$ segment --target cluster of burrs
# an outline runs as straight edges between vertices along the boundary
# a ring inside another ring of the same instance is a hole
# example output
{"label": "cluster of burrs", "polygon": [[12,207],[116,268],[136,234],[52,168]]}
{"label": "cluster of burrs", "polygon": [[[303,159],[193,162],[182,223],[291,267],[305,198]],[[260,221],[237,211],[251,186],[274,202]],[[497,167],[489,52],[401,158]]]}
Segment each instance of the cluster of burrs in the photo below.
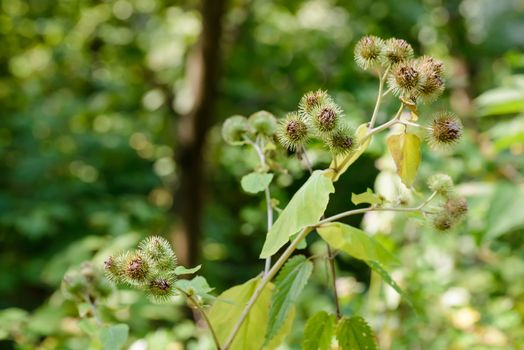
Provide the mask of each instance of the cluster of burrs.
{"label": "cluster of burrs", "polygon": [[[354,51],[356,63],[364,70],[375,69],[380,73],[384,72],[389,89],[388,91],[399,97],[401,101],[414,105],[419,102],[430,103],[437,99],[444,92],[443,67],[443,62],[429,56],[423,56],[415,58],[413,49],[409,43],[401,39],[392,38],[384,40],[375,36],[365,36],[359,40]],[[441,112],[436,114],[430,124],[424,127],[428,132],[429,145],[435,148],[446,148],[457,143],[462,135],[462,123],[452,112]]]}
{"label": "cluster of burrs", "polygon": [[434,174],[428,180],[428,186],[441,200],[435,212],[430,212],[433,226],[440,231],[446,231],[452,228],[464,218],[468,211],[468,206],[466,200],[455,193],[453,180],[448,175],[442,174]]}
{"label": "cluster of burrs", "polygon": [[334,154],[341,154],[350,152],[354,147],[354,137],[352,129],[344,122],[342,110],[325,91],[319,90],[306,93],[302,98],[298,107],[298,111],[288,113],[283,119],[278,122],[273,115],[265,111],[260,111],[247,118],[240,116],[233,116],[227,119],[223,125],[222,132],[224,138],[229,144],[240,145],[255,137],[259,136],[272,138],[276,136],[281,145],[291,151],[301,151],[303,146],[315,136],[324,142]]}
{"label": "cluster of burrs", "polygon": [[116,283],[133,287],[145,292],[148,297],[153,301],[158,302],[166,301],[174,294],[176,277],[175,269],[177,265],[177,259],[168,241],[160,236],[153,236],[142,240],[136,250],[123,252],[115,257],[111,256],[104,262],[104,266],[108,279]]}

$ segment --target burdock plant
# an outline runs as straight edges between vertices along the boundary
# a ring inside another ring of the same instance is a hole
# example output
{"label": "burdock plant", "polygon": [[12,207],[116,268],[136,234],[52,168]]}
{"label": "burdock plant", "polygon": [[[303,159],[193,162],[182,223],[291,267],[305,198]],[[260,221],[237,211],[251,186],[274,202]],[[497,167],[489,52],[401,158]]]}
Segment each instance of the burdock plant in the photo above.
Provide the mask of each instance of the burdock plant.
{"label": "burdock plant", "polygon": [[[448,231],[461,222],[468,210],[467,201],[458,194],[451,178],[445,174],[435,174],[426,181],[430,194],[413,203],[400,198],[386,200],[384,195],[370,190],[360,194],[339,186],[336,191],[344,191],[355,205],[366,205],[326,217],[325,212],[338,180],[368,147],[377,133],[390,130],[386,143],[403,186],[419,195],[417,178],[423,140],[427,140],[432,148],[447,148],[458,143],[463,132],[461,122],[451,112],[441,112],[431,118],[420,112],[417,105],[434,101],[444,90],[443,63],[429,56],[415,57],[411,45],[402,39],[393,38],[385,40],[375,36],[366,36],[357,43],[354,50],[356,63],[363,69],[376,74],[379,81],[376,103],[368,121],[358,126],[344,112],[343,108],[324,89],[305,93],[298,103],[297,109],[278,119],[268,111],[257,112],[248,117],[237,115],[225,120],[222,129],[223,138],[230,145],[253,149],[260,163],[240,180],[244,191],[251,194],[264,193],[267,218],[267,234],[259,258],[265,260],[263,272],[248,281],[224,291],[215,301],[209,311],[204,310],[211,290],[199,275],[191,281],[180,279],[178,275],[196,271],[177,267],[176,258],[168,242],[160,237],[151,237],[141,242],[136,250],[106,258],[105,267],[108,278],[116,283],[143,291],[153,302],[169,302],[174,294],[184,295],[192,305],[200,310],[210,328],[217,350],[240,349],[244,350],[273,349],[283,342],[292,327],[296,301],[312,273],[314,259],[324,259],[328,262],[333,304],[331,312],[322,311],[310,317],[305,326],[303,341],[303,349],[377,349],[372,328],[352,308],[350,316],[339,302],[336,285],[335,254],[347,254],[365,262],[400,294],[409,305],[409,295],[391,278],[390,271],[398,260],[380,242],[360,229],[341,222],[346,217],[376,211],[407,212],[427,220],[429,226],[438,231]],[[274,175],[287,170],[277,161],[283,157],[296,155],[311,175],[284,207],[280,208],[271,193]],[[305,239],[315,231],[326,244],[326,253],[307,258],[300,254],[292,256],[297,249],[303,249],[307,244]],[[322,145],[331,159],[329,166],[317,170],[307,155],[311,144]],[[381,105],[389,96],[398,106],[398,110],[390,119],[378,124]]]}
{"label": "burdock plant", "polygon": [[[223,126],[223,134],[226,141],[233,139],[242,140],[238,145],[247,145],[255,149],[261,164],[241,179],[242,188],[249,193],[265,192],[268,233],[260,255],[266,261],[263,274],[220,295],[210,311],[211,323],[219,329],[218,338],[222,349],[258,349],[269,345],[281,336],[279,332],[293,316],[294,301],[308,280],[313,267],[310,260],[301,255],[291,256],[294,251],[304,246],[306,236],[316,231],[327,244],[327,254],[323,257],[329,262],[331,281],[336,279],[334,256],[337,252],[346,253],[364,261],[405,298],[407,294],[394,282],[388,272],[394,257],[377,241],[359,229],[339,222],[344,217],[374,211],[416,212],[438,231],[449,231],[463,219],[467,212],[467,201],[456,192],[452,179],[447,174],[435,174],[428,179],[427,185],[431,193],[412,207],[404,200],[386,201],[382,195],[369,190],[361,194],[352,194],[353,204],[367,203],[369,207],[353,209],[328,217],[324,217],[324,212],[335,189],[333,185],[367,148],[376,134],[386,130],[392,130],[386,139],[387,147],[395,163],[399,177],[406,188],[415,191],[417,173],[421,160],[421,145],[426,138],[432,149],[448,148],[458,142],[463,133],[460,121],[450,112],[440,112],[432,118],[420,113],[417,107],[421,103],[430,104],[444,92],[443,62],[429,56],[414,57],[413,47],[405,40],[393,38],[384,40],[376,36],[365,36],[354,46],[355,61],[360,68],[377,74],[379,81],[378,93],[374,109],[368,122],[355,127],[332,96],[323,90],[306,92],[300,100],[296,111],[291,111],[281,118],[274,133],[258,131],[252,126],[233,129],[237,133],[233,135],[231,125],[240,121],[238,116],[226,120]],[[335,337],[340,349],[376,349],[372,330],[359,315],[344,316],[334,285],[334,314],[323,312],[313,315],[306,324],[303,341],[303,349],[329,349]],[[283,171],[281,166],[275,166],[277,150],[273,142],[278,142],[288,154],[296,154],[311,175],[274,221],[273,216],[275,204],[270,191],[274,174]],[[321,143],[331,155],[331,165],[325,169],[315,170],[308,156],[308,145]],[[377,126],[381,104],[390,95],[399,103],[397,113],[390,119]],[[219,301],[234,296],[238,305],[231,305]],[[253,123],[254,116],[242,119]],[[249,329],[257,329],[245,338]]]}

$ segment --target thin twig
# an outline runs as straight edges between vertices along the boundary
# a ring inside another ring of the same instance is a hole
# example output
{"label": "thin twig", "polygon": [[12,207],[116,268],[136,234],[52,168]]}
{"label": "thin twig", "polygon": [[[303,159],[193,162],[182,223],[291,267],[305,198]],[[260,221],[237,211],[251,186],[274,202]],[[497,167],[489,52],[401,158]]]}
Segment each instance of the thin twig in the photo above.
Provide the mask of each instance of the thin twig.
{"label": "thin twig", "polygon": [[403,120],[399,120],[398,123],[402,124],[419,128],[422,128],[427,130],[431,130],[431,128],[421,125],[417,123],[412,122]]}
{"label": "thin twig", "polygon": [[373,128],[377,118],[380,105],[382,100],[383,94],[383,89],[386,78],[390,68],[388,67],[384,73],[384,75],[379,78],[379,89],[374,109],[369,125],[369,129]]}
{"label": "thin twig", "polygon": [[338,320],[340,320],[342,316],[338,295],[338,293],[336,285],[336,277],[335,256],[334,256],[332,251],[330,245],[326,242],[328,253],[328,261],[331,275],[332,285],[335,300],[336,316]]}
{"label": "thin twig", "polygon": [[99,326],[103,324],[103,323],[100,318],[98,311],[97,305],[96,304],[96,300],[93,300],[89,294],[86,294],[85,297],[86,301],[90,304],[91,308],[92,308],[93,316],[96,322]]}
{"label": "thin twig", "polygon": [[[271,202],[271,196],[270,192],[269,187],[266,187],[265,192],[266,207],[267,219],[267,232],[269,232],[272,226],[273,222],[273,210]],[[259,158],[260,163],[262,167],[267,168],[267,161],[264,152],[259,144],[249,139],[245,139],[255,150]],[[271,257],[267,257],[265,261],[264,274],[265,276],[267,274],[271,266]]]}
{"label": "thin twig", "polygon": [[217,348],[217,350],[222,350],[217,336],[207,315],[203,309],[200,305],[193,297],[193,296],[187,293],[181,289],[177,288],[177,290],[183,294],[188,300],[199,312],[204,320],[212,335],[215,344]]}

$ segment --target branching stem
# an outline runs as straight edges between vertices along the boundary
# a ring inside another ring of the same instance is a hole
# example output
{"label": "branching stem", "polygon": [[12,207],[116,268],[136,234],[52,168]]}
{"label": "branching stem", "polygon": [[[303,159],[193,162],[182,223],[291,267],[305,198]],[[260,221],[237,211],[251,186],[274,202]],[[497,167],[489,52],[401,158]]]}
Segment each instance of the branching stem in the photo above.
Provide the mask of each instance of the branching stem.
{"label": "branching stem", "polygon": [[372,211],[386,211],[409,212],[421,211],[436,195],[434,192],[428,199],[418,206],[410,208],[380,207],[373,206],[366,208],[356,209],[344,212],[324,219],[313,225],[304,228],[300,232],[282,254],[269,271],[262,279],[258,285],[230,334],[225,344],[221,350],[228,350],[247,316],[265,287],[277,273],[294,251],[300,242],[315,228],[323,224],[331,222],[339,219],[345,217]]}

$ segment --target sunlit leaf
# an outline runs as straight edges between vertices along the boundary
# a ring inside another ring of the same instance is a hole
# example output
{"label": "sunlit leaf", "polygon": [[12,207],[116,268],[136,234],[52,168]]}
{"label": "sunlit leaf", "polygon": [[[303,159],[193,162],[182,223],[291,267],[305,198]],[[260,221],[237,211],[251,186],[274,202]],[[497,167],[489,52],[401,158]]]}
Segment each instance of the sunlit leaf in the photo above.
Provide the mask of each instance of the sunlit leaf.
{"label": "sunlit leaf", "polygon": [[289,237],[308,226],[317,223],[323,214],[327,206],[329,199],[329,195],[334,192],[334,187],[329,175],[331,171],[327,170],[322,171],[316,170],[304,184],[295,194],[280,215],[267,235],[260,257],[266,258],[274,254],[284,245],[289,241]]}
{"label": "sunlit leaf", "polygon": [[388,137],[387,142],[388,148],[396,165],[397,171],[402,181],[407,187],[411,187],[416,177],[421,158],[420,149],[420,138],[414,134],[408,133],[403,134],[395,134]]}
{"label": "sunlit leaf", "polygon": [[344,224],[337,222],[331,222],[323,225],[317,228],[319,234],[328,244],[334,248],[342,251],[358,259],[366,261],[376,261],[386,266],[398,265],[398,260],[377,241],[360,229]]}
{"label": "sunlit leaf", "polygon": [[174,271],[174,273],[178,275],[193,274],[201,269],[201,265],[199,265],[193,268],[187,268],[183,266],[177,266]]}
{"label": "sunlit leaf", "polygon": [[[209,313],[209,318],[214,328],[221,345],[225,343],[246,305],[249,301],[261,280],[259,276],[239,285],[235,286],[225,291],[217,297],[217,301],[213,305]],[[264,289],[252,308],[230,347],[231,350],[259,350],[263,345],[268,324],[270,303],[273,287],[270,283]]]}
{"label": "sunlit leaf", "polygon": [[384,201],[383,200],[369,188],[368,188],[366,192],[359,194],[352,193],[351,200],[353,204],[358,205],[364,203],[368,203],[374,205],[380,204]]}

